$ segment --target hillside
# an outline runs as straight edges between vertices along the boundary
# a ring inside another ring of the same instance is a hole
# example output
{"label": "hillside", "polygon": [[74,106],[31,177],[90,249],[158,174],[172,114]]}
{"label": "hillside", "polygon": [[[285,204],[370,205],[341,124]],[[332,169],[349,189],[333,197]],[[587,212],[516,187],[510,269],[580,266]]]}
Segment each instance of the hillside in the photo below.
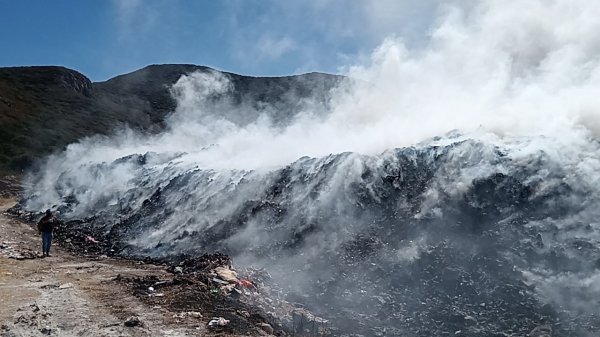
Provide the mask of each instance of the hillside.
{"label": "hillside", "polygon": [[[114,129],[127,125],[134,129],[146,132],[155,132],[164,128],[164,118],[177,107],[168,89],[182,76],[198,71],[215,71],[207,67],[192,65],[152,65],[142,69],[101,82],[92,82],[84,75],[74,70],[53,66],[20,67],[0,68],[0,171],[19,172],[30,166],[37,159],[59,150],[83,137],[99,134],[108,134]],[[269,111],[279,112],[278,107],[286,105],[286,114],[291,114],[302,98],[312,97],[316,101],[326,103],[327,92],[341,80],[339,76],[316,73],[284,77],[251,77],[227,73],[233,86],[233,99],[227,103],[230,109],[235,110],[243,105],[260,106],[269,105]],[[275,120],[284,119],[288,116],[274,113]]]}

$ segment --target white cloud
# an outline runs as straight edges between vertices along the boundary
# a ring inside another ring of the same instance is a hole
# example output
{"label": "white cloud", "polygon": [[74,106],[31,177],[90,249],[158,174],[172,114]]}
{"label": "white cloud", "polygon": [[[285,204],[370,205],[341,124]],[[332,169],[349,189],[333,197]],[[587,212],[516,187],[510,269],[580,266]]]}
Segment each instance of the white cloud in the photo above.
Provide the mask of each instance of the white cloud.
{"label": "white cloud", "polygon": [[273,60],[278,59],[284,55],[288,53],[292,52],[298,49],[296,42],[289,36],[278,37],[274,37],[268,34],[265,34],[258,40],[256,48],[258,54],[260,58],[264,58]]}
{"label": "white cloud", "polygon": [[126,40],[137,37],[139,33],[146,32],[160,23],[161,17],[160,9],[161,3],[159,2],[154,2],[138,0],[114,0],[112,1],[116,16],[115,21],[117,25],[120,40]]}

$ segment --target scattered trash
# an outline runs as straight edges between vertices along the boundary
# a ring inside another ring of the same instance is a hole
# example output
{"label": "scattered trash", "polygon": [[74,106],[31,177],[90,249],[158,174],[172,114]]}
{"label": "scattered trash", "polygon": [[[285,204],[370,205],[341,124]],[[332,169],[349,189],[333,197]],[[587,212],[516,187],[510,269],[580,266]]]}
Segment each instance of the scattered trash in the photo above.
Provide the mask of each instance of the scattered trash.
{"label": "scattered trash", "polygon": [[75,286],[71,283],[66,283],[61,285],[57,288],[60,289],[69,289],[74,287]]}
{"label": "scattered trash", "polygon": [[134,317],[131,317],[123,323],[127,327],[134,327],[142,325],[142,322],[137,317],[133,316]]}
{"label": "scattered trash", "polygon": [[470,325],[476,325],[477,323],[477,319],[472,316],[468,315],[464,317],[465,324],[466,323]]}
{"label": "scattered trash", "polygon": [[98,243],[98,241],[93,237],[89,235],[88,234],[85,238],[85,242],[90,243]]}
{"label": "scattered trash", "polygon": [[243,317],[248,318],[251,316],[249,312],[245,310],[239,310],[235,312],[238,312],[236,313]]}
{"label": "scattered trash", "polygon": [[226,326],[230,321],[222,317],[216,317],[209,321],[208,326],[211,327]]}
{"label": "scattered trash", "polygon": [[245,288],[252,289],[256,289],[256,288],[253,283],[249,280],[245,279],[240,279],[238,282],[239,285]]}
{"label": "scattered trash", "polygon": [[256,325],[258,326],[257,327],[261,328],[261,329],[270,334],[273,334],[274,330],[272,326],[270,324],[266,323],[260,323]]}
{"label": "scattered trash", "polygon": [[218,267],[214,269],[215,273],[217,274],[219,278],[230,283],[237,283],[238,281],[236,272],[228,268],[222,267]]}
{"label": "scattered trash", "polygon": [[25,260],[32,259],[43,258],[43,255],[41,253],[32,251],[23,251],[21,252],[12,252],[8,254],[8,258],[19,260]]}
{"label": "scattered trash", "polygon": [[233,284],[228,284],[220,287],[220,290],[223,295],[227,295],[231,293],[235,288],[235,285]]}
{"label": "scattered trash", "polygon": [[187,311],[189,312],[184,312],[178,313],[173,315],[173,318],[183,319],[188,317],[197,318],[202,318],[203,316],[200,312],[194,311]]}
{"label": "scattered trash", "polygon": [[211,280],[213,281],[220,284],[227,285],[229,284],[229,282],[222,280],[216,277],[215,277]]}

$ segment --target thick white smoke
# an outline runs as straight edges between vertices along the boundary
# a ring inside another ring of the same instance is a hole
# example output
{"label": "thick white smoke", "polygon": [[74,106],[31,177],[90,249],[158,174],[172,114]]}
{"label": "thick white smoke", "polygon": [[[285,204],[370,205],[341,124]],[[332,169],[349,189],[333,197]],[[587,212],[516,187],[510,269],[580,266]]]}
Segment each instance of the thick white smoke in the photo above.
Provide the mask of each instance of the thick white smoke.
{"label": "thick white smoke", "polygon": [[[181,166],[221,169],[243,169],[272,168],[287,164],[303,156],[319,156],[347,151],[374,154],[391,148],[409,146],[455,129],[471,138],[492,137],[496,143],[506,136],[543,136],[555,139],[550,152],[574,154],[580,145],[600,132],[600,95],[596,94],[600,83],[600,22],[596,19],[600,11],[600,4],[587,1],[488,1],[441,6],[437,12],[443,13],[430,28],[430,38],[420,49],[407,49],[400,38],[388,38],[373,53],[370,63],[346,67],[346,75],[355,80],[340,86],[333,94],[333,107],[326,115],[321,111],[306,110],[284,129],[276,128],[265,114],[249,124],[241,125],[219,117],[205,101],[208,95],[228,93],[232,88],[226,76],[218,73],[200,73],[184,76],[172,87],[179,107],[168,122],[168,130],[158,136],[144,137],[127,130],[111,139],[90,139],[71,145],[66,152],[50,159],[45,170],[43,195],[33,207],[40,209],[58,202],[53,185],[61,173],[70,172],[81,186],[88,185],[87,194],[114,194],[125,186],[130,177],[127,172],[113,172],[90,181],[86,174],[80,175],[74,168],[90,163],[108,162],[133,153],[187,153],[178,160]],[[247,107],[248,112],[259,114],[254,108]],[[547,143],[535,142],[542,147]]]}
{"label": "thick white smoke", "polygon": [[[347,151],[372,154],[396,147],[408,146],[455,129],[465,133],[471,132],[521,136],[574,137],[588,132],[599,133],[600,97],[596,92],[600,81],[600,22],[596,19],[600,11],[600,4],[587,1],[497,1],[487,0],[471,6],[445,6],[441,12],[445,13],[435,21],[428,43],[416,50],[407,49],[400,38],[388,38],[374,51],[369,64],[348,66],[345,74],[356,81],[340,89],[334,97],[335,104],[328,118],[315,118],[317,111],[305,111],[286,129],[273,128],[266,116],[242,127],[213,115],[202,101],[210,94],[227,92],[232,89],[224,75],[194,74],[182,77],[172,89],[178,101],[178,110],[170,120],[168,132],[157,137],[143,138],[130,134],[99,147],[96,140],[85,143],[94,148],[80,160],[111,160],[130,153],[160,152],[171,151],[193,153],[188,159],[204,167],[252,169],[286,164],[302,156],[320,156]],[[77,145],[68,150],[78,152]]]}

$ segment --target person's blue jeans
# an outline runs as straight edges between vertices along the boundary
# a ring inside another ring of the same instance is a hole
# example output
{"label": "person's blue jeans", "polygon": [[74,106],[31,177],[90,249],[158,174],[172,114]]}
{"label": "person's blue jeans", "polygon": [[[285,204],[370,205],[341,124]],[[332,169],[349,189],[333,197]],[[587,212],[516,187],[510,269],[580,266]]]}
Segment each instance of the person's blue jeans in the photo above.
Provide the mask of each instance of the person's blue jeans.
{"label": "person's blue jeans", "polygon": [[51,246],[53,235],[53,233],[51,232],[42,232],[42,249],[44,254],[49,254],[49,253]]}

